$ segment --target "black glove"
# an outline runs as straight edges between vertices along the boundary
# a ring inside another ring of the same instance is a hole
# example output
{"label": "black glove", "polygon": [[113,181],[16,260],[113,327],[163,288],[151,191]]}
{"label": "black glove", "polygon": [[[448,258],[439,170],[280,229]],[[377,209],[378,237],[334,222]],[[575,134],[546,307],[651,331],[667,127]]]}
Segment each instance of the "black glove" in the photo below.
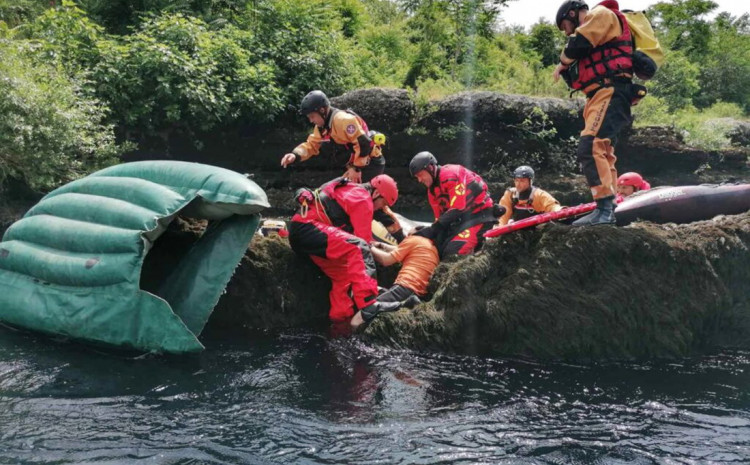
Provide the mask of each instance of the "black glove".
{"label": "black glove", "polygon": [[438,234],[441,226],[437,223],[432,224],[432,225],[424,227],[425,226],[420,226],[416,228],[412,235],[424,237],[433,241]]}
{"label": "black glove", "polygon": [[499,204],[494,204],[493,207],[492,213],[495,218],[499,218],[503,216],[506,212],[506,207],[503,206]]}
{"label": "black glove", "polygon": [[438,219],[436,223],[443,227],[448,227],[452,224],[456,222],[460,221],[462,215],[462,211],[455,209],[451,209],[442,214]]}

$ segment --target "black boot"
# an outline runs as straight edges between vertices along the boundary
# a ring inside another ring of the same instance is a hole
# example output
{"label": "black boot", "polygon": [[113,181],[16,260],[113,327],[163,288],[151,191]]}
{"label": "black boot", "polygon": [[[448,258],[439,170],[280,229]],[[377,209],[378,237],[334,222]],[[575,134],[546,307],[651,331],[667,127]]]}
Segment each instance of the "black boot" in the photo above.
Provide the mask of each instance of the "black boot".
{"label": "black boot", "polygon": [[381,313],[388,312],[393,312],[398,310],[402,306],[402,302],[382,302],[376,301],[361,310],[362,317],[365,322],[369,322]]}
{"label": "black boot", "polygon": [[405,308],[412,309],[416,306],[421,303],[420,299],[417,295],[413,294],[403,301],[401,302],[401,306]]}
{"label": "black boot", "polygon": [[587,215],[573,222],[571,226],[586,226],[606,224],[615,224],[616,222],[614,211],[616,205],[614,196],[596,200],[597,206],[595,210]]}

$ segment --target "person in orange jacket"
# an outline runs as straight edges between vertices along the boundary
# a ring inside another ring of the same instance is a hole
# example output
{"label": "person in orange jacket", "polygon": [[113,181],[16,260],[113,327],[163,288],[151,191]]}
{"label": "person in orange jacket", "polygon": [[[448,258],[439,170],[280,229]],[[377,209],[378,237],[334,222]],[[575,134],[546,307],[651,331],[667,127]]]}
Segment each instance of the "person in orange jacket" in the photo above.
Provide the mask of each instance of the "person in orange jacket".
{"label": "person in orange jacket", "polygon": [[558,211],[562,208],[557,200],[549,193],[532,185],[535,174],[533,169],[529,166],[524,165],[515,169],[513,173],[514,183],[514,187],[507,189],[500,201],[499,204],[505,208],[505,212],[499,221],[499,225],[505,225],[511,221],[517,221],[542,213]]}
{"label": "person in orange jacket", "polygon": [[[440,261],[437,249],[431,240],[421,236],[409,235],[396,246],[379,242],[371,242],[371,251],[376,262],[384,266],[390,266],[397,263],[403,263],[393,285],[377,297],[378,302],[401,302],[402,306],[410,308],[421,302],[419,298],[426,295],[429,281]],[[375,313],[368,309],[364,309],[353,317],[350,324],[355,331],[361,324],[371,322],[379,313]],[[377,307],[371,310],[382,310]]]}
{"label": "person in orange jacket", "polygon": [[315,125],[312,134],[308,136],[307,140],[282,157],[281,166],[285,168],[294,163],[303,162],[318,154],[322,143],[330,141],[345,147],[350,155],[343,177],[357,183],[370,181],[374,177],[384,172],[385,164],[381,146],[372,139],[374,133],[369,130],[365,121],[359,116],[349,110],[342,110],[332,107],[327,96],[321,90],[314,90],[307,94],[300,104],[299,113],[307,117],[309,121]]}
{"label": "person in orange jacket", "polygon": [[620,130],[632,121],[631,108],[637,88],[632,82],[634,49],[631,33],[626,19],[615,0],[605,0],[590,10],[586,3],[580,0],[566,0],[560,7],[556,16],[556,25],[569,39],[560,56],[560,62],[552,74],[555,82],[564,77],[574,91],[580,90],[587,96],[583,112],[585,126],[580,136],[577,157],[597,206],[593,212],[573,222],[573,226],[615,224],[615,201],[617,172],[615,167],[616,159],[614,145]]}
{"label": "person in orange jacket", "polygon": [[372,228],[373,212],[395,203],[398,197],[397,185],[389,175],[378,175],[367,184],[358,184],[341,177],[326,183],[316,190],[300,189],[295,193],[295,200],[299,204],[296,214],[292,217],[289,229],[289,239],[292,249],[299,254],[309,255],[312,260],[332,280],[332,287],[329,294],[330,304],[329,318],[335,322],[341,322],[353,316],[356,309],[376,313],[389,310],[389,304],[377,302],[378,289],[375,277],[376,269],[369,245],[372,240]]}

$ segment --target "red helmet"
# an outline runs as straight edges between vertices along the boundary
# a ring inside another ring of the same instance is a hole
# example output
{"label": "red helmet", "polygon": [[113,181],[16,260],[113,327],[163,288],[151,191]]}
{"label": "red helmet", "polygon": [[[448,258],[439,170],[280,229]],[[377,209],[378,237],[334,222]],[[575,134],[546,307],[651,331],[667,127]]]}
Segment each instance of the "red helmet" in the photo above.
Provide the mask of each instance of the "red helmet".
{"label": "red helmet", "polygon": [[644,182],[643,178],[640,174],[633,172],[628,172],[623,174],[618,178],[617,183],[618,186],[632,186],[638,189],[640,189]]}
{"label": "red helmet", "polygon": [[389,175],[382,174],[372,178],[370,182],[371,186],[384,198],[388,206],[393,206],[397,200],[398,196],[398,190],[396,182]]}

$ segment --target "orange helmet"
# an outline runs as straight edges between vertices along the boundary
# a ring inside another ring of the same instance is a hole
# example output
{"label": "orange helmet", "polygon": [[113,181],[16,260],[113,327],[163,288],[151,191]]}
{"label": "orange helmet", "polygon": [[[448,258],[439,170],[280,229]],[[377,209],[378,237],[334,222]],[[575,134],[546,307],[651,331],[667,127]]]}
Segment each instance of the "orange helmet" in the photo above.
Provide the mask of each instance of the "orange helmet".
{"label": "orange helmet", "polygon": [[394,205],[398,197],[398,190],[396,182],[389,175],[382,174],[372,178],[370,182],[371,186],[384,198],[389,207]]}
{"label": "orange helmet", "polygon": [[623,174],[618,178],[617,183],[618,186],[632,186],[638,189],[640,189],[644,182],[643,178],[640,174],[633,172],[628,172]]}

